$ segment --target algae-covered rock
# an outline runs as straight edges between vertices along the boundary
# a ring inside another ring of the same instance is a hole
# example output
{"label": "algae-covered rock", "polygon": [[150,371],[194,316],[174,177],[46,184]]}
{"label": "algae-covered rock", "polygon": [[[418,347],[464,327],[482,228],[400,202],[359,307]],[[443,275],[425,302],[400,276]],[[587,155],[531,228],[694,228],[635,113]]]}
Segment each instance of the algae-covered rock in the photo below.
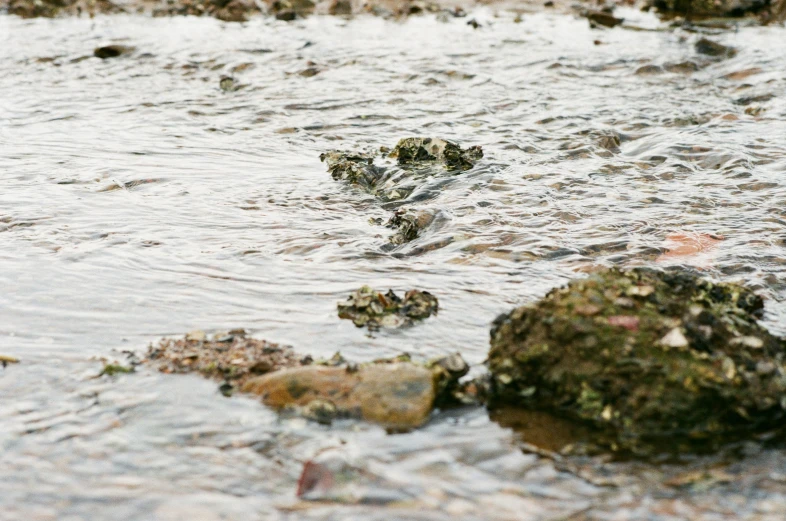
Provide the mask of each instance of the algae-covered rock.
{"label": "algae-covered rock", "polygon": [[325,162],[334,180],[343,180],[358,185],[367,190],[371,191],[383,174],[383,170],[373,165],[373,156],[368,154],[358,153],[349,153],[337,151],[330,151],[320,155],[320,161]]}
{"label": "algae-covered rock", "polygon": [[383,360],[360,365],[349,364],[341,366],[314,365],[282,370],[248,380],[242,387],[243,392],[260,395],[265,404],[278,409],[292,411],[323,423],[329,423],[332,419],[346,417],[363,419],[393,430],[408,430],[421,425],[427,420],[434,406],[450,402],[450,392],[456,388],[456,381],[467,372],[468,368],[461,356],[457,354],[424,364],[414,363],[405,356],[392,360]]}
{"label": "algae-covered rock", "polygon": [[396,327],[410,324],[414,321],[427,318],[433,314],[437,313],[439,304],[437,298],[427,291],[411,290],[406,292],[403,299],[390,290],[384,294],[367,286],[363,286],[348,297],[346,301],[337,303],[339,317],[343,319],[351,319],[357,327],[367,326],[371,331],[383,327]]}
{"label": "algae-covered rock", "polygon": [[411,164],[420,162],[441,161],[448,169],[467,170],[472,168],[475,161],[483,157],[482,147],[478,146],[472,146],[467,149],[463,149],[455,143],[441,139],[414,137],[401,139],[390,154],[390,157],[397,158],[399,164]]}
{"label": "algae-covered rock", "polygon": [[643,269],[621,271],[614,269],[597,273],[550,292],[536,304],[520,307],[497,318],[493,324],[488,365],[492,375],[492,401],[497,404],[512,404],[551,412],[598,426],[604,434],[592,442],[616,450],[646,453],[655,451],[659,443],[666,443],[670,449],[708,447],[711,443],[784,425],[786,402],[786,346],[756,322],[764,307],[761,298],[739,284],[713,283],[687,271],[665,272]]}
{"label": "algae-covered rock", "polygon": [[406,210],[402,209],[396,211],[392,217],[387,222],[385,226],[396,231],[389,239],[391,244],[400,245],[418,238],[422,230],[430,225],[434,220],[434,212],[424,211]]}
{"label": "algae-covered rock", "polygon": [[298,366],[301,362],[291,348],[246,336],[244,330],[234,330],[227,333],[217,333],[210,338],[202,331],[193,331],[181,339],[165,339],[149,347],[147,358],[164,373],[199,373],[206,377],[224,381],[232,388],[239,387],[249,378],[287,367]]}

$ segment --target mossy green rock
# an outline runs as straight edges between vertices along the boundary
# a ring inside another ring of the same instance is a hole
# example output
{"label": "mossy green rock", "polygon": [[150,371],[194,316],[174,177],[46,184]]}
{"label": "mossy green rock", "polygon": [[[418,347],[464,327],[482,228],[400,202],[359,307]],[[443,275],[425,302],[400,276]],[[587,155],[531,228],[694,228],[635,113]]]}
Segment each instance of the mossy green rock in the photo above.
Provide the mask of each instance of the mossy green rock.
{"label": "mossy green rock", "polygon": [[624,271],[611,269],[553,290],[536,304],[520,307],[497,318],[493,324],[488,364],[492,375],[491,404],[510,404],[548,411],[598,426],[598,437],[587,443],[607,449],[646,454],[662,450],[692,450],[714,446],[711,442],[731,439],[786,426],[786,345],[756,322],[763,309],[762,299],[741,285],[712,282],[687,271],[665,272],[643,269]]}

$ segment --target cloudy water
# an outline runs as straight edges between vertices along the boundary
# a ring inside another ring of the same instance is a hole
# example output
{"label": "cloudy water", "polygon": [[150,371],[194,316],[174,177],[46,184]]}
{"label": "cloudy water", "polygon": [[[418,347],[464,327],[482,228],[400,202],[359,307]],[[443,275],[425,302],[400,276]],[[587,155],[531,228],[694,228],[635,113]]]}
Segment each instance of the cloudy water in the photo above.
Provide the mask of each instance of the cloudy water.
{"label": "cloudy water", "polygon": [[[586,20],[562,15],[500,16],[479,10],[477,30],[461,19],[412,18],[404,22],[314,17],[289,24],[263,18],[241,25],[197,18],[99,17],[95,19],[0,19],[0,354],[22,360],[0,371],[0,518],[4,520],[226,520],[515,519],[780,520],[786,510],[786,451],[745,444],[732,457],[700,458],[673,465],[562,459],[534,449],[571,428],[537,417],[489,416],[482,408],[441,412],[415,433],[389,435],[374,425],[344,420],[330,427],[279,416],[249,397],[223,398],[214,382],[194,376],[163,375],[143,366],[135,374],[98,378],[102,359],[121,361],[163,336],[243,327],[261,338],[294,346],[299,353],[364,361],[406,352],[419,359],[458,351],[481,373],[493,317],[595,267],[692,265],[715,279],[743,281],[766,298],[766,326],[786,334],[786,41],[782,27],[740,27],[702,34],[739,50],[735,57],[717,60],[696,53],[697,31],[669,28],[647,14],[623,11],[630,25],[644,29],[590,30]],[[332,178],[318,156],[331,149],[373,151],[409,136],[431,136],[482,147],[485,155],[472,170],[427,177],[400,200],[385,202]],[[411,328],[369,334],[336,316],[336,303],[365,283],[383,290],[425,289],[440,298],[439,315]],[[317,502],[296,499],[297,482],[305,461],[315,457],[341,467],[347,481]],[[400,206],[435,213],[434,223],[417,240],[391,249],[383,222]],[[117,59],[96,59],[92,49],[112,42],[135,48]],[[221,90],[220,77],[234,76],[237,90]]]}

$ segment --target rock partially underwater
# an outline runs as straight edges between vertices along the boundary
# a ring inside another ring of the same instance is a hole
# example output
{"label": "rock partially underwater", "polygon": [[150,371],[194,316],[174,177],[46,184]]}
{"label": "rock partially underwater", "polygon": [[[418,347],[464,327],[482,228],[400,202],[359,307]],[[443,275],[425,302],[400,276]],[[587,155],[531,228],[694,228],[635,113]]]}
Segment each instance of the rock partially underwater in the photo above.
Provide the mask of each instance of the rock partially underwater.
{"label": "rock partially underwater", "polygon": [[497,318],[493,324],[488,365],[492,374],[491,397],[493,405],[513,405],[542,410],[591,424],[599,430],[598,438],[587,441],[601,448],[643,454],[665,451],[708,449],[717,443],[781,427],[786,419],[786,344],[756,323],[764,307],[761,298],[742,286],[726,283],[714,283],[689,272],[664,272],[642,269],[628,271],[606,270],[554,290],[534,305],[523,306]]}
{"label": "rock partially underwater", "polygon": [[464,149],[454,143],[438,138],[403,138],[387,157],[396,159],[397,163],[380,166],[374,164],[375,159],[373,154],[337,151],[329,151],[320,155],[320,160],[326,163],[328,170],[334,179],[348,182],[359,187],[386,202],[403,200],[421,188],[427,180],[445,172],[465,171],[474,167],[476,161],[484,156],[481,147],[475,146]]}
{"label": "rock partially underwater", "polygon": [[395,233],[388,238],[392,245],[400,245],[414,240],[418,238],[423,230],[429,226],[435,219],[435,213],[431,211],[426,211],[406,210],[402,209],[396,211],[392,217],[384,224],[387,228],[395,230]]}
{"label": "rock partially underwater", "polygon": [[368,191],[373,191],[376,184],[383,175],[384,170],[373,165],[374,158],[372,154],[356,153],[351,153],[336,151],[330,151],[320,155],[320,161],[325,162],[330,173],[333,179],[345,181],[359,186]]}
{"label": "rock partially underwater", "polygon": [[458,144],[441,139],[415,137],[401,139],[394,148],[389,157],[396,158],[400,165],[409,165],[427,162],[433,162],[437,161],[443,163],[446,168],[452,170],[467,170],[474,167],[474,162],[483,157],[482,147],[478,146],[472,146],[464,150]]}
{"label": "rock partially underwater", "polygon": [[165,373],[195,373],[222,382],[220,389],[227,396],[235,390],[260,396],[265,404],[289,414],[297,414],[322,423],[329,423],[338,418],[356,418],[379,424],[389,429],[399,431],[412,429],[426,422],[434,407],[458,403],[473,403],[472,387],[459,385],[458,380],[470,370],[460,355],[456,354],[423,363],[414,362],[407,356],[361,364],[350,364],[337,354],[332,360],[315,361],[310,357],[298,357],[291,348],[249,337],[241,330],[208,336],[197,330],[180,339],[164,339],[159,344],[150,346],[147,361]]}
{"label": "rock partially underwater", "polygon": [[359,365],[327,366],[315,365],[276,372],[250,380],[242,388],[243,392],[260,395],[264,403],[277,409],[293,411],[320,422],[327,423],[342,417],[361,418],[393,430],[409,430],[425,423],[444,389],[450,374],[405,360],[381,361]]}
{"label": "rock partially underwater", "polygon": [[407,291],[402,299],[391,290],[384,294],[367,286],[363,287],[354,292],[344,301],[337,304],[339,318],[352,320],[357,327],[367,327],[371,330],[376,330],[382,327],[397,327],[411,324],[415,321],[427,318],[433,314],[437,314],[439,306],[438,299],[427,291],[413,290]]}

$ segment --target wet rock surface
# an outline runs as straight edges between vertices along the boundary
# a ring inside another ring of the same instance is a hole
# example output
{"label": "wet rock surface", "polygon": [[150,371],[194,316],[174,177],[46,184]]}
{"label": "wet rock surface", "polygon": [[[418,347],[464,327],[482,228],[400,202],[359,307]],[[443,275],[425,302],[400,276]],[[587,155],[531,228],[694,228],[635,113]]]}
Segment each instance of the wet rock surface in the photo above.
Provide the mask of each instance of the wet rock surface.
{"label": "wet rock surface", "polygon": [[358,327],[367,327],[371,330],[377,330],[383,327],[398,327],[411,324],[415,321],[424,319],[437,314],[439,306],[437,298],[427,291],[413,290],[407,291],[402,299],[391,290],[384,294],[374,290],[368,286],[364,286],[350,295],[346,301],[337,303],[338,316],[343,319],[350,319]]}
{"label": "wet rock surface", "polygon": [[334,367],[315,365],[284,370],[249,380],[242,387],[243,392],[260,395],[266,405],[279,409],[287,408],[307,417],[325,423],[340,417],[360,418],[393,429],[411,429],[424,423],[431,413],[436,397],[435,379],[430,369],[408,362],[378,363],[359,366],[342,366]]}
{"label": "wet rock surface", "polygon": [[444,164],[447,169],[468,170],[474,166],[474,162],[483,157],[482,147],[478,146],[472,146],[463,150],[458,144],[445,140],[434,138],[411,137],[400,140],[390,154],[390,158],[396,158],[400,165],[413,164],[438,161]]}
{"label": "wet rock surface", "polygon": [[782,427],[786,405],[786,348],[782,339],[775,337],[756,322],[763,309],[762,299],[741,285],[714,283],[686,271],[663,272],[638,268],[630,271],[606,270],[552,291],[537,303],[516,309],[495,319],[492,331],[488,365],[492,375],[492,402],[543,410],[587,423],[601,431],[592,443],[616,451],[650,454],[666,447],[670,450],[707,450],[717,442]]}

